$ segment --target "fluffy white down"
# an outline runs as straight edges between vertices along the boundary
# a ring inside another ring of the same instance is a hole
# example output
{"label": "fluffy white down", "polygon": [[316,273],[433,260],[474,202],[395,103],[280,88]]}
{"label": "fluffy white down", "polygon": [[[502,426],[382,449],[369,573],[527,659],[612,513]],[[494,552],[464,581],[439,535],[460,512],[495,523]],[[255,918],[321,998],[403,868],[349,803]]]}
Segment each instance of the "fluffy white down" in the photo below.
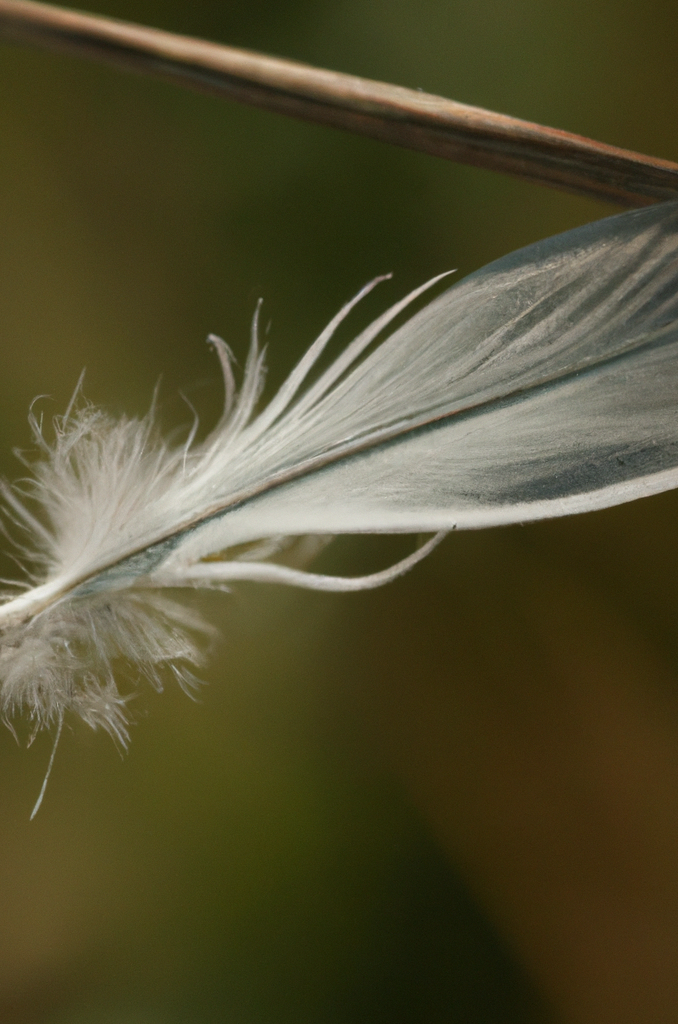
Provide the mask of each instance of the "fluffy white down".
{"label": "fluffy white down", "polygon": [[[37,730],[61,720],[66,711],[74,711],[93,728],[102,726],[123,746],[128,740],[126,700],[117,689],[116,674],[145,676],[159,690],[168,674],[187,690],[197,683],[190,667],[202,664],[204,639],[214,631],[197,612],[146,586],[133,587],[115,586],[77,596],[68,583],[87,575],[146,526],[158,504],[166,500],[182,467],[183,453],[167,446],[154,427],[152,412],[145,420],[114,419],[85,404],[55,421],[55,440],[48,445],[37,422],[32,418],[33,431],[43,456],[31,466],[33,476],[13,489],[4,490],[9,516],[30,537],[20,545],[20,554],[29,564],[37,585],[21,597],[25,598],[54,583],[62,593],[44,609],[4,626],[0,648],[1,707],[5,718],[26,711]],[[16,598],[1,607],[6,611],[18,602]]]}

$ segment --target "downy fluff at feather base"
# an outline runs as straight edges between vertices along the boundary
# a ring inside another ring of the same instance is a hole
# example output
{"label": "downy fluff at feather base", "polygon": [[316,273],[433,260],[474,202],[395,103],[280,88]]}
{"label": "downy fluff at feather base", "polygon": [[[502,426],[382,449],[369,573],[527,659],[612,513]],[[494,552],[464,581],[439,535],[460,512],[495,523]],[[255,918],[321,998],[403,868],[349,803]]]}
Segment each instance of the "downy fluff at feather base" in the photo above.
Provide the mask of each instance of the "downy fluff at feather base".
{"label": "downy fluff at feather base", "polygon": [[[234,580],[258,580],[347,592],[380,585],[408,570],[450,530],[504,524],[600,508],[677,486],[678,475],[678,203],[669,203],[612,217],[538,243],[496,261],[435,297],[388,335],[387,327],[440,277],[415,290],[362,331],[325,370],[308,379],[338,325],[381,278],[367,286],[334,317],[265,408],[256,414],[265,368],[255,320],[241,387],[237,396],[229,348],[212,336],[225,382],[224,414],[206,439],[197,442],[194,427],[183,445],[162,438],[153,409],[144,419],[114,419],[77,398],[47,440],[34,415],[30,419],[39,451],[28,480],[3,490],[7,516],[23,532],[19,555],[31,565],[30,581],[0,606],[0,706],[6,718],[24,710],[37,728],[60,722],[72,710],[93,727],[103,726],[123,745],[127,740],[127,705],[115,682],[116,665],[124,661],[159,686],[168,673],[190,690],[211,626],[166,590],[189,587],[226,587]],[[434,533],[412,556],[383,572],[352,580],[323,576],[270,561],[290,537],[357,532]]]}

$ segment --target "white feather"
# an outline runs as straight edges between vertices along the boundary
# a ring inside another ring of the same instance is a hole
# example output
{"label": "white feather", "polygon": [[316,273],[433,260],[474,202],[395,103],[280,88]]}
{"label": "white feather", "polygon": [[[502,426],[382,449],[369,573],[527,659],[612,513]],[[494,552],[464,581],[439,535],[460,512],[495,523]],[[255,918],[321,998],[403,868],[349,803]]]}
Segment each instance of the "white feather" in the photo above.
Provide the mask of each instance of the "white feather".
{"label": "white feather", "polygon": [[[186,687],[195,683],[189,666],[201,663],[200,635],[210,631],[199,616],[161,592],[168,587],[223,587],[238,579],[287,583],[321,589],[352,590],[379,585],[407,570],[449,530],[514,522],[594,509],[673,487],[678,480],[678,202],[613,217],[544,241],[499,260],[441,294],[365,355],[390,322],[439,278],[412,292],[361,333],[310,387],[307,378],[338,325],[376,281],[345,306],[315,342],[268,406],[255,416],[265,370],[255,321],[240,394],[235,395],[230,352],[222,340],[210,337],[222,365],[226,391],[224,415],[206,440],[177,445],[162,439],[152,411],[144,420],[116,420],[79,400],[55,424],[55,439],[48,443],[34,417],[30,417],[41,455],[24,490],[4,488],[8,515],[26,531],[23,552],[33,563],[36,584],[0,605],[0,703],[5,716],[26,709],[39,729],[76,710],[91,726],[103,726],[124,744],[127,738],[125,704],[114,679],[119,660],[137,665],[158,687],[166,669]],[[267,562],[290,537],[308,534],[436,531],[436,538],[384,573],[348,581]],[[229,549],[255,542],[255,547],[228,558]]]}

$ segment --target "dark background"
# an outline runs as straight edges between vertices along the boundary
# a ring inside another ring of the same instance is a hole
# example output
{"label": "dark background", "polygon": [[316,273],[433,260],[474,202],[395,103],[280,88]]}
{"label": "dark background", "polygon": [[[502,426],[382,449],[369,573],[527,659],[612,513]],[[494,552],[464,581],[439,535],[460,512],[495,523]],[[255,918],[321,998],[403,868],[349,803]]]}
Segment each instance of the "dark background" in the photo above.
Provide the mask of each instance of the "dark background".
{"label": "dark background", "polygon": [[[565,1021],[619,1024],[678,1020],[678,497],[670,494],[580,518],[452,537],[410,576],[383,590],[361,595],[321,595],[245,585],[202,602],[222,631],[197,705],[170,687],[162,697],[139,685],[131,750],[121,759],[108,739],[72,722],[64,734],[44,808],[28,823],[49,755],[49,736],[40,736],[28,753],[0,734],[0,1019],[6,1024],[418,1024]],[[190,419],[180,389],[210,424],[222,401],[217,366],[203,339],[214,330],[243,356],[254,304],[263,295],[273,385],[345,300],[378,272],[396,276],[366,303],[365,318],[433,274],[456,266],[462,275],[526,243],[615,211],[610,207],[61,57],[0,45],[0,473],[21,475],[12,449],[28,445],[27,410],[37,394],[47,417],[63,410],[84,365],[86,396],[118,413],[143,414],[160,375],[162,416],[169,426]],[[406,85],[678,161],[675,97],[678,32],[675,4],[658,0],[372,0],[191,0],[100,0],[99,12]],[[345,539],[326,549],[317,568],[354,574],[383,566],[412,548],[411,539]]]}

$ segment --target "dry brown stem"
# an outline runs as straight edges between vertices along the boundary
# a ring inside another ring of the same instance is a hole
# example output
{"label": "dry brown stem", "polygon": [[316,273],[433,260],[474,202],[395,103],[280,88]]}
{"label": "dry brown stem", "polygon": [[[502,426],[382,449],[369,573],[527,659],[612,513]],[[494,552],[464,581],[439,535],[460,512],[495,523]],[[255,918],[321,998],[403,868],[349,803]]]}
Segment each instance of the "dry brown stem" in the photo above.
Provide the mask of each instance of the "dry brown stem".
{"label": "dry brown stem", "polygon": [[0,36],[147,74],[205,92],[305,120],[328,125],[454,161],[504,172],[530,181],[625,206],[640,206],[678,197],[678,164],[625,150],[576,135],[421,92],[120,21],[26,0],[0,0]]}

